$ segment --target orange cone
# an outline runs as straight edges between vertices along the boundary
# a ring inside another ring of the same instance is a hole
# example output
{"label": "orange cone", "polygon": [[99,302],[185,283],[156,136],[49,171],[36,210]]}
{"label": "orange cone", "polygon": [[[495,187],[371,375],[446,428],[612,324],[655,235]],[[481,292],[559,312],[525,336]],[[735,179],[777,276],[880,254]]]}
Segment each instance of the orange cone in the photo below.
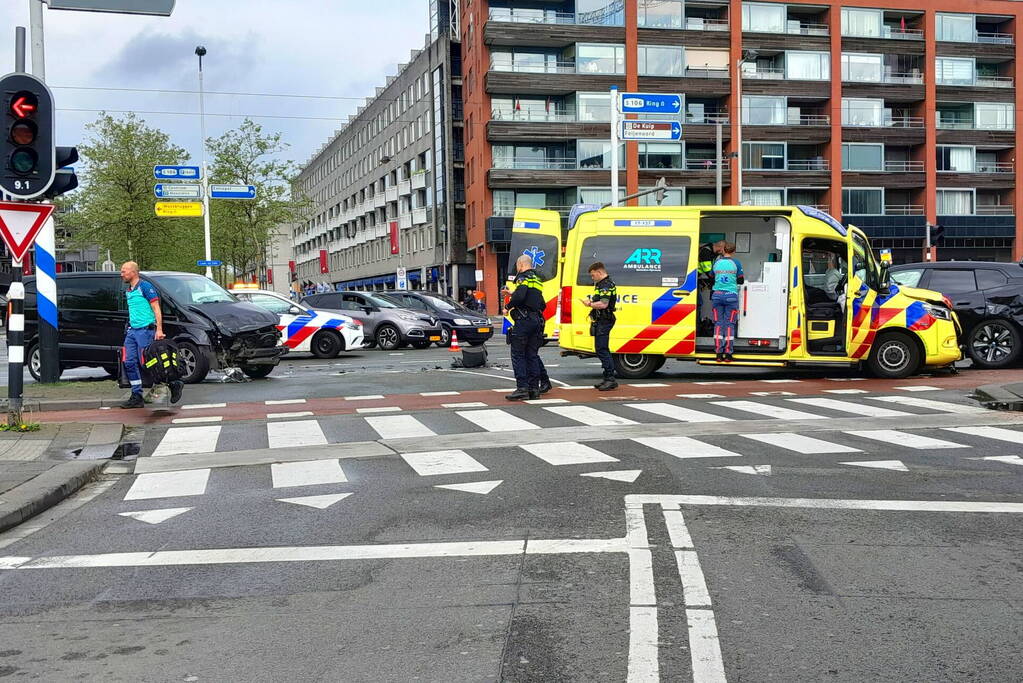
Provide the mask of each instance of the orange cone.
{"label": "orange cone", "polygon": [[460,352],[460,348],[457,336],[457,331],[452,329],[449,351],[456,352]]}

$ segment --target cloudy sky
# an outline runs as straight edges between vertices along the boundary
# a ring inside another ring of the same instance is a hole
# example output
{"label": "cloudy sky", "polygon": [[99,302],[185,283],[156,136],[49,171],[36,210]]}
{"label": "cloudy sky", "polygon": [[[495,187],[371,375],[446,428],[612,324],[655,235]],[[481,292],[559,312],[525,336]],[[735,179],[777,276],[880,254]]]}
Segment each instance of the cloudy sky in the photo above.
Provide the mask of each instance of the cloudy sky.
{"label": "cloudy sky", "polygon": [[[302,164],[399,65],[407,61],[412,48],[421,48],[429,28],[427,0],[178,0],[172,17],[166,18],[45,10],[46,80],[53,90],[58,106],[58,143],[68,145],[82,141],[85,125],[96,118],[99,111],[137,111],[150,125],[162,129],[199,160],[200,127],[198,113],[196,45],[204,45],[209,52],[203,61],[208,138],[239,125],[247,114],[267,129],[281,131],[291,147],[287,156]],[[0,0],[0,74],[14,70],[14,25],[28,26],[28,0]],[[116,91],[109,88],[194,92],[184,93]],[[275,115],[317,117],[323,120],[271,118]],[[291,98],[287,95],[320,95],[336,99]],[[260,96],[218,95],[212,93],[254,93]]]}

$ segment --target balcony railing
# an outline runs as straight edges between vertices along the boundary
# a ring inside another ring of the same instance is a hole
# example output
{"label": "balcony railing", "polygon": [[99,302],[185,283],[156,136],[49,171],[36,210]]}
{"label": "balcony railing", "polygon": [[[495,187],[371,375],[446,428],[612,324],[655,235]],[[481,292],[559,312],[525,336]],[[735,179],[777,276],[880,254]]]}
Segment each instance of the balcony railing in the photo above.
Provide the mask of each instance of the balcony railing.
{"label": "balcony railing", "polygon": [[498,169],[527,170],[573,170],[577,168],[577,159],[565,157],[564,158],[550,157],[542,159],[495,159],[493,163],[493,168]]}
{"label": "balcony railing", "polygon": [[884,215],[903,216],[920,215],[924,214],[924,205],[900,204],[886,204],[884,207]]}
{"label": "balcony railing", "polygon": [[830,126],[830,116],[828,115],[801,114],[797,116],[793,115],[788,116],[786,121],[787,125],[806,126]]}
{"label": "balcony railing", "polygon": [[806,159],[788,160],[785,170],[790,171],[825,171],[829,170],[829,162],[825,159]]}
{"label": "balcony railing", "polygon": [[843,119],[842,125],[846,127],[884,127],[907,128],[921,128],[925,125],[923,117],[901,117],[885,117],[879,121],[877,120],[866,120],[862,122],[853,122]]}
{"label": "balcony railing", "polygon": [[754,69],[742,69],[742,78],[772,80],[783,80],[785,76],[785,71],[783,67],[758,67]]}
{"label": "balcony railing", "polygon": [[[529,109],[519,110],[504,108],[494,108],[492,112],[492,119],[502,121],[531,122],[574,122],[578,119],[575,111],[541,111]],[[608,114],[604,121],[610,121],[610,110],[608,107]]]}
{"label": "balcony railing", "polygon": [[884,160],[884,172],[924,172],[925,166],[924,161],[912,160]]}
{"label": "balcony railing", "polygon": [[[513,217],[516,207],[512,206],[495,206],[493,210],[493,216],[504,217]],[[542,207],[546,210],[556,211],[560,213],[564,216],[567,216],[573,207],[571,206],[563,206],[553,205]],[[537,208],[535,207],[527,207],[530,208]]]}
{"label": "balcony railing", "polygon": [[1005,162],[977,162],[975,172],[980,173],[1014,173],[1014,162],[1010,161]]}
{"label": "balcony railing", "polygon": [[726,125],[730,122],[727,110],[713,112],[705,112],[698,114],[691,112],[687,112],[685,123],[691,125],[713,125],[719,123]]}
{"label": "balcony railing", "polygon": [[729,75],[727,67],[687,67],[684,73],[684,77],[689,78],[705,78],[728,79]]}
{"label": "balcony railing", "polygon": [[986,87],[1009,88],[1013,87],[1014,82],[1014,78],[1009,76],[983,76],[977,75],[974,85],[978,87]]}
{"label": "balcony railing", "polygon": [[576,15],[572,13],[560,12],[554,10],[511,8],[489,8],[489,20],[499,22],[547,24],[576,24]]}
{"label": "balcony railing", "polygon": [[903,29],[897,26],[892,26],[884,25],[881,38],[899,40],[924,40],[924,33],[922,29],[910,28]]}
{"label": "balcony railing", "polygon": [[992,32],[977,32],[975,40],[978,43],[1013,45],[1014,41],[1013,34]]}
{"label": "balcony railing", "polygon": [[687,159],[685,162],[685,170],[694,171],[711,171],[716,169],[718,164],[715,159]]}
{"label": "balcony railing", "polygon": [[1014,215],[1015,211],[1013,205],[977,205],[975,211],[975,215]]}
{"label": "balcony railing", "polygon": [[716,19],[697,17],[686,17],[685,22],[685,30],[692,30],[719,31],[727,31],[729,28],[729,23],[727,19]]}
{"label": "balcony railing", "polygon": [[965,129],[970,130],[974,128],[974,120],[969,117],[943,117],[939,114],[937,121],[937,128],[942,129]]}
{"label": "balcony railing", "polygon": [[515,63],[514,60],[495,56],[491,60],[490,70],[520,73],[544,73],[551,74],[555,73],[568,74],[576,73],[576,66],[575,62],[565,61],[546,61],[543,63]]}
{"label": "balcony railing", "polygon": [[890,84],[924,84],[923,74],[916,72],[893,72],[891,73],[885,73],[882,78],[882,82]]}
{"label": "balcony railing", "polygon": [[819,36],[829,36],[829,27],[825,24],[808,23],[798,25],[792,24],[787,27],[786,33],[796,35]]}

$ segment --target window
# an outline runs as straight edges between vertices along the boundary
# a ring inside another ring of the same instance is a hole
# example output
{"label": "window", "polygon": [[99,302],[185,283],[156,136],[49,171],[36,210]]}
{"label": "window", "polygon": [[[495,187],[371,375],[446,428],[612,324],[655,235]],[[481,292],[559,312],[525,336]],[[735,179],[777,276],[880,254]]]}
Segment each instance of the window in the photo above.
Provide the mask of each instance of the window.
{"label": "window", "polygon": [[972,85],[975,81],[975,60],[971,58],[959,58],[939,57],[936,61],[936,75],[937,83],[941,85]]}
{"label": "window", "polygon": [[785,143],[743,143],[743,168],[749,170],[785,170]]}
{"label": "window", "polygon": [[842,123],[846,126],[868,126],[879,127],[883,125],[884,109],[884,101],[879,99],[842,98]]}
{"label": "window", "polygon": [[272,313],[280,315],[287,315],[294,304],[291,302],[271,295],[255,293],[244,295],[254,304]]}
{"label": "window", "polygon": [[842,35],[854,37],[881,37],[882,33],[883,16],[880,10],[860,8],[842,8],[841,17]]}
{"label": "window", "polygon": [[691,243],[687,236],[598,236],[586,238],[583,242],[579,259],[580,266],[577,275],[577,286],[592,286],[592,281],[586,269],[593,262],[600,261],[604,263],[608,273],[619,286],[632,286],[663,287],[662,280],[666,277],[684,279],[688,269]]}
{"label": "window", "polygon": [[910,270],[901,270],[897,272],[891,272],[891,278],[896,284],[908,287],[918,287],[919,283],[924,271],[921,269],[912,269]]}
{"label": "window", "polygon": [[683,72],[683,49],[674,47],[664,47],[638,46],[638,70],[640,75],[655,76],[681,76]]}
{"label": "window", "polygon": [[870,249],[866,242],[858,234],[853,234],[853,256],[852,263],[854,275],[869,286],[876,290],[878,287],[879,280],[876,267],[874,263]]}
{"label": "window", "polygon": [[742,96],[742,125],[783,125],[787,123],[787,97],[760,96]]}
{"label": "window", "polygon": [[678,143],[639,143],[639,167],[645,169],[684,169],[684,162],[683,145]]}
{"label": "window", "polygon": [[933,269],[927,288],[945,294],[954,294],[978,291],[977,284],[973,270],[968,269]]}
{"label": "window", "polygon": [[936,18],[936,39],[940,41],[975,42],[975,20],[974,15],[966,14],[955,14],[937,13]]}
{"label": "window", "polygon": [[685,49],[685,63],[687,69],[718,71],[722,72],[721,77],[726,78],[727,74],[729,58],[727,50],[693,48],[695,49]]}
{"label": "window", "polygon": [[879,54],[865,54],[843,53],[841,59],[842,80],[854,82],[878,82],[882,81],[883,57]]}
{"label": "window", "polygon": [[976,129],[997,130],[1014,130],[1014,103],[975,103],[975,125]]}
{"label": "window", "polygon": [[949,172],[973,172],[976,170],[975,159],[975,149],[970,146],[947,146],[938,146],[937,151],[937,170]]}
{"label": "window", "polygon": [[579,0],[576,4],[576,19],[579,24],[619,26],[624,25],[624,13],[622,3],[611,0]]}
{"label": "window", "polygon": [[643,28],[660,28],[677,29],[682,28],[684,19],[684,6],[682,0],[638,0],[638,27]]}
{"label": "window", "polygon": [[624,46],[620,45],[583,45],[576,46],[576,69],[578,73],[623,74],[625,69]]}
{"label": "window", "polygon": [[746,205],[761,206],[779,206],[784,205],[784,190],[780,189],[748,188],[743,190],[742,203]]}
{"label": "window", "polygon": [[826,52],[805,52],[789,51],[785,53],[786,69],[786,77],[791,79],[806,80],[830,80],[830,55]]}
{"label": "window", "polygon": [[689,206],[711,206],[717,203],[715,192],[702,189],[687,189],[685,196],[686,200],[685,204]]}
{"label": "window", "polygon": [[744,2],[742,9],[742,31],[778,33],[785,33],[787,25],[787,7],[783,4],[773,4]]}
{"label": "window", "polygon": [[867,189],[855,188],[853,189],[843,189],[843,215],[881,215],[883,211],[883,189]]}
{"label": "window", "polygon": [[846,171],[884,171],[884,146],[880,144],[855,144],[847,143],[842,145],[842,169]]}
{"label": "window", "polygon": [[606,92],[578,92],[576,100],[577,115],[578,121],[610,121],[610,93]]}
{"label": "window", "polygon": [[[684,205],[683,197],[684,191],[681,189],[667,189],[665,192],[665,197],[661,205],[666,206],[679,206]],[[649,194],[639,197],[639,206],[657,206],[655,194]],[[712,192],[709,204],[714,204],[714,197]],[[650,188],[639,188],[642,190],[652,189]]]}
{"label": "window", "polygon": [[[609,169],[611,165],[610,156],[611,145],[609,140],[577,140],[577,151],[578,167],[582,169]],[[624,143],[619,148],[619,160],[624,159]]]}
{"label": "window", "polygon": [[114,312],[118,310],[118,303],[123,297],[123,293],[116,280],[104,277],[77,277],[59,279],[58,302],[60,309],[71,309]]}
{"label": "window", "polygon": [[977,283],[979,290],[985,290],[1000,287],[1006,285],[1008,281],[1006,276],[1000,271],[988,269],[979,269],[975,271],[976,275]]}
{"label": "window", "polygon": [[974,208],[974,190],[970,189],[964,190],[949,190],[937,189],[937,215],[972,215],[975,213]]}

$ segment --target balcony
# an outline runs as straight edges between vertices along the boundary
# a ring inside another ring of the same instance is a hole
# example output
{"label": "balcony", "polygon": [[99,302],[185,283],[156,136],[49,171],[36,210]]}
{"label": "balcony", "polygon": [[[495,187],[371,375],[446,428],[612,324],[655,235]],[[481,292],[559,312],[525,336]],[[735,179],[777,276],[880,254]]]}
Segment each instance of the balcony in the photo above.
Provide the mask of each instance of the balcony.
{"label": "balcony", "polygon": [[876,127],[899,128],[924,128],[924,117],[907,117],[903,116],[895,117],[885,117],[879,120],[868,116],[861,121],[855,122],[844,120],[842,124],[845,127]]}
{"label": "balcony", "polygon": [[1011,205],[977,205],[975,211],[974,215],[983,216],[1006,216],[1015,214],[1014,207]]}
{"label": "balcony", "polygon": [[494,159],[493,168],[498,169],[527,170],[573,170],[577,168],[577,160],[574,158],[568,158],[551,157],[540,159]]}
{"label": "balcony", "polygon": [[405,213],[398,216],[399,229],[405,229],[412,227],[412,217],[410,213]]}
{"label": "balcony", "polygon": [[411,187],[414,190],[421,189],[425,189],[427,185],[427,173],[424,169],[413,173],[410,179]]}
{"label": "balcony", "polygon": [[399,182],[398,187],[398,195],[400,196],[411,195],[411,180],[404,180]]}
{"label": "balcony", "polygon": [[[830,115],[792,115],[787,117],[786,124],[792,126],[812,126],[825,127],[830,125]],[[747,123],[743,125],[751,125]]]}
{"label": "balcony", "polygon": [[[392,202],[397,201],[398,197],[398,191],[396,186],[387,187],[384,194],[385,202]],[[378,198],[380,195],[378,192]]]}
{"label": "balcony", "polygon": [[977,162],[975,172],[978,173],[1008,173],[1010,174],[1014,172],[1014,162],[1010,161],[1006,162]]}
{"label": "balcony", "polygon": [[763,66],[751,67],[747,65],[742,70],[742,78],[747,79],[774,80],[785,80],[785,71],[783,67],[769,67]]}
{"label": "balcony", "polygon": [[924,172],[925,166],[924,161],[908,160],[885,160],[883,171],[892,173],[913,172]]}
{"label": "balcony", "polygon": [[[496,108],[492,110],[492,120],[499,121],[526,122],[577,122],[577,115],[575,111],[555,112],[530,110],[532,109],[519,110],[503,108]],[[607,121],[610,121],[610,113],[608,113]]]}
{"label": "balcony", "polygon": [[729,23],[727,19],[714,19],[698,17],[686,17],[685,22],[685,30],[691,30],[714,31],[729,31]]}
{"label": "balcony", "polygon": [[374,195],[372,199],[372,204],[367,203],[360,205],[363,210],[362,213],[366,213],[374,208],[380,208],[386,206],[387,200],[384,193],[381,192]]}
{"label": "balcony", "polygon": [[903,29],[898,26],[891,26],[886,24],[883,28],[881,37],[885,39],[902,40],[913,40],[920,41],[924,40],[924,32],[922,29],[908,28]]}
{"label": "balcony", "polygon": [[491,58],[490,70],[495,71],[519,73],[569,74],[576,74],[576,63],[572,61],[551,60],[540,63],[515,63],[514,60],[495,56]]}
{"label": "balcony", "polygon": [[1014,85],[1014,78],[1009,76],[985,76],[978,75],[972,85],[980,87],[1012,88]]}
{"label": "balcony", "polygon": [[789,21],[786,29],[786,33],[792,35],[817,36],[829,36],[829,28],[827,24],[809,23],[800,23],[793,21]]}
{"label": "balcony", "polygon": [[[692,171],[711,171],[716,169],[718,165],[717,161],[713,159],[685,159],[685,170]],[[723,170],[727,169],[728,163],[722,164]]]}
{"label": "balcony", "polygon": [[428,214],[428,209],[425,207],[421,207],[412,209],[412,221],[413,225],[420,225],[425,224],[429,221]]}
{"label": "balcony", "polygon": [[498,22],[540,24],[553,25],[589,25],[624,26],[624,18],[621,13],[609,8],[593,12],[577,13],[561,12],[554,10],[519,8],[489,8],[489,20]]}
{"label": "balcony", "polygon": [[792,171],[828,171],[830,167],[828,161],[823,158],[816,158],[812,159],[789,159],[784,169],[779,170]]}
{"label": "balcony", "polygon": [[993,32],[977,32],[975,35],[975,42],[987,44],[1013,45],[1014,42],[1013,34]]}
{"label": "balcony", "polygon": [[684,75],[685,78],[699,78],[728,79],[729,77],[728,67],[686,67]]}
{"label": "balcony", "polygon": [[[512,206],[495,206],[491,215],[501,217],[513,217],[516,207]],[[573,207],[571,206],[562,206],[553,205],[541,207],[546,210],[556,211],[560,213],[563,217],[567,217]],[[538,207],[527,207],[530,208],[540,208]]]}
{"label": "balcony", "polygon": [[728,126],[729,118],[727,110],[721,110],[711,112],[705,111],[701,113],[693,112],[686,112],[685,125],[714,125],[720,123]]}
{"label": "balcony", "polygon": [[924,83],[923,75],[918,71],[914,72],[908,72],[898,73],[900,72],[885,73],[882,78],[882,82],[888,84],[905,84],[912,85]]}

